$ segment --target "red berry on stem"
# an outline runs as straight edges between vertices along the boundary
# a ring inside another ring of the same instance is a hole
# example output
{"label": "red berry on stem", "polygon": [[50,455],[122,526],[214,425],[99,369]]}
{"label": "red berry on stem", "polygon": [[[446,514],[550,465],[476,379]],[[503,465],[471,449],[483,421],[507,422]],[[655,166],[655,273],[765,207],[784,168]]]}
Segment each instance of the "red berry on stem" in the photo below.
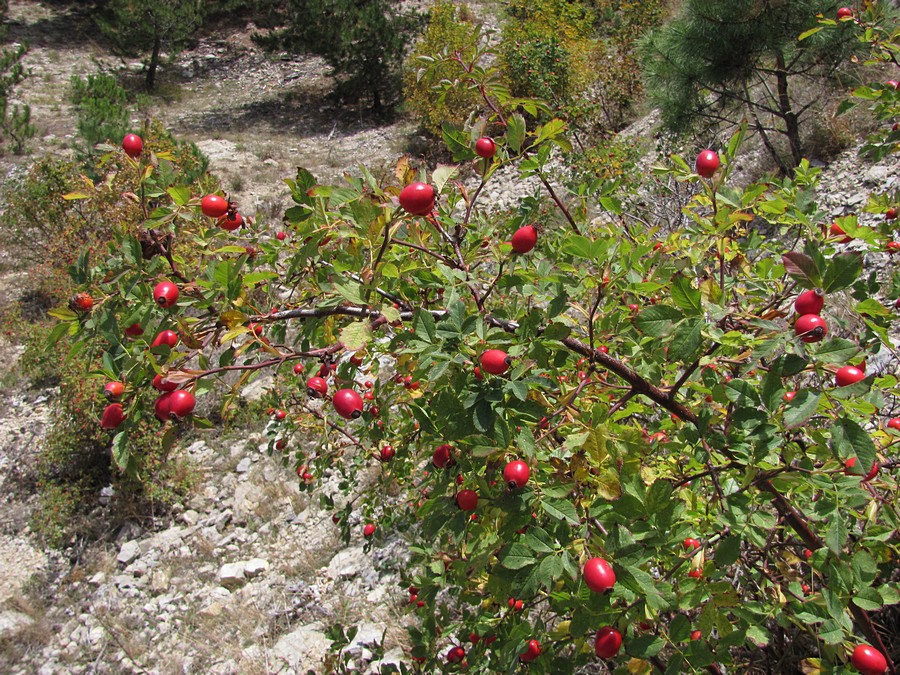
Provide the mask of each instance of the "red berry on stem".
{"label": "red berry on stem", "polygon": [[363,408],[363,401],[360,395],[352,389],[341,389],[335,393],[332,401],[334,408],[339,415],[347,419],[356,419],[362,414]]}
{"label": "red berry on stem", "polygon": [[622,636],[620,632],[610,626],[604,626],[598,630],[594,643],[595,652],[598,657],[604,659],[608,659],[616,656],[620,649],[622,644]]}
{"label": "red berry on stem", "polygon": [[496,151],[496,144],[490,137],[481,137],[476,142],[475,147],[475,151],[478,156],[487,159],[489,159],[493,157]]}
{"label": "red berry on stem", "polygon": [[705,178],[711,178],[720,165],[718,154],[711,150],[707,149],[700,152],[697,157],[695,163],[695,167],[696,173]]}
{"label": "red berry on stem", "polygon": [[151,382],[151,386],[155,389],[162,392],[170,392],[175,390],[178,388],[177,384],[164,379],[161,375],[156,374]]}
{"label": "red berry on stem", "polygon": [[811,289],[805,291],[798,296],[794,303],[795,312],[800,316],[808,314],[818,315],[824,307],[824,292],[820,289]]}
{"label": "red berry on stem", "polygon": [[142,154],[143,144],[141,137],[135,134],[128,134],[124,136],[121,144],[124,151],[128,156],[134,159],[138,158]]}
{"label": "red berry on stem", "polygon": [[203,197],[201,201],[201,210],[204,215],[217,219],[225,216],[229,209],[229,204],[226,199],[218,195],[212,194]]}
{"label": "red berry on stem", "polygon": [[113,381],[106,384],[103,391],[104,396],[111,402],[115,402],[120,400],[124,393],[124,385],[118,381]]}
{"label": "red berry on stem", "polygon": [[505,373],[510,366],[511,360],[507,353],[501,350],[496,349],[492,349],[484,352],[481,356],[480,360],[481,368],[485,371],[492,374],[497,375]]}
{"label": "red berry on stem", "polygon": [[92,310],[94,303],[92,296],[88,293],[84,292],[80,292],[75,294],[70,298],[69,303],[70,308],[74,311],[88,312]]}
{"label": "red berry on stem", "polygon": [[519,656],[519,659],[524,662],[530,662],[536,660],[541,653],[541,646],[539,641],[535,639],[531,639],[527,644],[525,652]]}
{"label": "red berry on stem", "polygon": [[837,19],[840,20],[853,17],[853,12],[851,8],[847,7],[842,7],[837,10]]}
{"label": "red berry on stem", "polygon": [[853,241],[853,237],[847,235],[841,226],[834,222],[830,227],[829,231],[831,237],[837,238],[839,243],[843,243],[845,244]]}
{"label": "red berry on stem", "polygon": [[363,533],[364,537],[368,538],[372,536],[376,529],[376,525],[369,523],[364,526]]}
{"label": "red berry on stem", "polygon": [[890,419],[887,424],[887,428],[896,430],[900,432],[900,417],[895,417]]}
{"label": "red berry on stem", "polygon": [[505,467],[503,473],[504,480],[510,489],[513,490],[523,487],[527,482],[530,476],[530,470],[527,464],[521,460],[515,460],[508,463]]}
{"label": "red berry on stem", "polygon": [[165,422],[170,419],[170,408],[169,406],[172,392],[166,392],[159,396],[154,403],[154,411],[155,415],[160,421]]}
{"label": "red berry on stem", "polygon": [[395,453],[394,449],[389,445],[385,445],[380,451],[379,455],[380,461],[384,462],[388,462],[394,457]]}
{"label": "red berry on stem", "polygon": [[317,398],[323,397],[326,395],[328,387],[327,382],[321,377],[315,376],[308,379],[306,384],[308,397]]}
{"label": "red berry on stem", "polygon": [[435,467],[441,468],[445,468],[452,465],[454,463],[452,455],[452,446],[449,444],[442,444],[435,449],[432,456],[432,462]]}
{"label": "red berry on stem", "polygon": [[195,397],[191,392],[184,390],[175,390],[170,393],[169,404],[168,403],[170,417],[181,419],[191,414],[195,407]]}
{"label": "red berry on stem", "polygon": [[124,420],[124,412],[121,403],[112,403],[105,408],[101,417],[101,427],[104,429],[114,429],[121,425]]}
{"label": "red berry on stem", "polygon": [[153,292],[155,302],[162,308],[170,308],[176,304],[180,294],[177,285],[169,281],[163,281],[156,285]]}
{"label": "red berry on stem", "polygon": [[[844,461],[845,470],[844,471],[845,475],[852,476],[859,476],[860,474],[854,471],[855,466],[857,461],[857,457],[851,457]],[[868,473],[862,478],[862,482],[869,481],[873,479],[877,474],[880,468],[878,462],[874,462]]]}
{"label": "red berry on stem", "polygon": [[827,333],[827,325],[823,318],[816,314],[806,314],[798,318],[794,325],[795,334],[805,343],[813,343],[821,341]]}
{"label": "red berry on stem", "polygon": [[610,564],[605,560],[596,556],[587,561],[584,566],[582,575],[585,582],[589,589],[598,593],[602,593],[612,588],[616,582],[616,576]]}
{"label": "red berry on stem", "polygon": [[474,490],[466,489],[459,492],[456,497],[456,501],[459,508],[464,511],[473,511],[476,509],[478,501],[478,495]]}
{"label": "red berry on stem", "polygon": [[531,225],[527,225],[518,229],[513,235],[510,242],[515,253],[523,254],[529,252],[534,248],[537,242],[538,234],[537,229]]}
{"label": "red berry on stem", "polygon": [[234,231],[240,228],[243,224],[243,218],[241,214],[235,211],[233,214],[227,214],[219,218],[217,222],[218,227],[227,231]]}
{"label": "red berry on stem", "polygon": [[847,365],[838,369],[835,376],[837,386],[841,387],[856,383],[864,379],[865,375],[864,371],[855,366]]}
{"label": "red berry on stem", "polygon": [[151,347],[168,346],[169,348],[173,348],[178,345],[179,339],[178,334],[171,330],[165,330],[158,333],[151,344]]}
{"label": "red berry on stem", "polygon": [[695,538],[689,538],[684,539],[682,546],[686,550],[694,550],[699,549],[701,545],[699,541]]}
{"label": "red berry on stem", "polygon": [[867,644],[860,644],[855,647],[851,656],[851,663],[858,671],[864,675],[881,675],[887,672],[888,667],[886,658],[882,653],[873,647]]}
{"label": "red berry on stem", "polygon": [[414,182],[404,187],[400,193],[399,200],[401,207],[409,213],[413,215],[425,216],[429,214],[433,211],[435,200],[434,188],[427,184],[420,182]]}

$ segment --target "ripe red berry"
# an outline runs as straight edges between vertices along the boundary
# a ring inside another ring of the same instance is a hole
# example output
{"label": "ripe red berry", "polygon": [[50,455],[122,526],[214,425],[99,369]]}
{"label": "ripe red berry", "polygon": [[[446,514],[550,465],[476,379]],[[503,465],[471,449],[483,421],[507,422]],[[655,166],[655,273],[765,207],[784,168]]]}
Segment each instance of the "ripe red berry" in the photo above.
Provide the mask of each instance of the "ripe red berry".
{"label": "ripe red berry", "polygon": [[541,653],[541,646],[539,641],[535,639],[531,639],[527,644],[525,652],[519,656],[519,659],[524,662],[531,662],[538,658]]}
{"label": "ripe red berry", "polygon": [[535,247],[538,237],[537,229],[531,225],[527,225],[518,229],[513,235],[510,242],[515,253],[523,254],[529,252]]}
{"label": "ripe red berry", "polygon": [[[854,471],[855,466],[857,461],[857,457],[851,457],[844,461],[845,470],[844,471],[845,475],[852,476],[862,475]],[[862,478],[862,482],[869,481],[873,479],[877,474],[880,468],[878,462],[874,462],[869,472]]]}
{"label": "ripe red berry", "polygon": [[466,654],[465,649],[460,646],[455,646],[448,651],[446,655],[446,661],[451,664],[461,663],[465,657]]}
{"label": "ripe red berry", "polygon": [[379,457],[381,462],[387,462],[391,460],[395,455],[394,449],[389,445],[385,445],[380,451]]}
{"label": "ripe red berry", "polygon": [[315,376],[308,379],[306,384],[308,396],[312,398],[319,398],[326,395],[328,387],[327,382],[321,377]]}
{"label": "ripe red berry", "polygon": [[121,403],[112,403],[105,408],[101,417],[101,427],[104,429],[114,429],[121,425],[124,420],[124,412]]}
{"label": "ripe red berry", "polygon": [[165,330],[158,333],[151,344],[151,347],[168,346],[170,349],[176,347],[179,341],[178,334],[171,330]]}
{"label": "ripe red berry", "polygon": [[702,571],[699,569],[693,569],[688,572],[688,576],[692,578],[698,579],[702,577]]}
{"label": "ripe red berry", "polygon": [[401,207],[409,213],[413,215],[425,216],[431,213],[434,207],[435,197],[433,186],[420,182],[414,182],[404,187],[399,196],[399,202]]}
{"label": "ripe red berry", "polygon": [[226,199],[218,195],[212,194],[203,197],[201,201],[201,210],[204,215],[217,219],[225,216],[229,208],[229,204]]}
{"label": "ripe red berry", "polygon": [[830,236],[836,238],[837,238],[838,242],[846,244],[853,241],[853,237],[848,236],[840,225],[834,223],[829,227]]}
{"label": "ripe red berry", "polygon": [[837,386],[841,387],[856,383],[864,379],[865,375],[864,371],[855,366],[847,365],[838,369],[835,376]]}
{"label": "ripe red berry", "polygon": [[170,393],[169,404],[168,403],[170,417],[181,419],[191,414],[195,407],[195,397],[191,392],[184,390],[175,390]]}
{"label": "ripe red berry", "polygon": [[837,19],[842,20],[846,18],[853,18],[853,12],[851,8],[847,7],[842,7],[837,10]]}
{"label": "ripe red berry", "polygon": [[812,550],[807,548],[806,550],[805,548],[803,554],[805,559],[807,560],[812,557],[813,553],[813,551]]}
{"label": "ripe red berry", "polygon": [[587,561],[584,566],[582,575],[585,583],[591,591],[602,593],[612,588],[616,582],[616,576],[610,564],[605,560],[596,556]]}
{"label": "ripe red berry", "polygon": [[360,395],[352,389],[341,389],[335,393],[332,402],[335,410],[338,414],[346,419],[356,419],[362,414],[363,408],[363,401]]}
{"label": "ripe red berry", "polygon": [[459,492],[456,497],[456,501],[459,508],[464,511],[473,511],[476,509],[478,501],[478,495],[474,490],[466,489]]}
{"label": "ripe red berry", "polygon": [[497,375],[505,373],[510,366],[511,360],[507,353],[501,350],[495,349],[491,349],[484,352],[481,356],[480,360],[481,368],[485,371],[492,374]]}
{"label": "ripe red berry", "polygon": [[[482,373],[480,367],[476,366],[474,369],[474,375],[477,380],[483,380],[484,378]],[[900,300],[897,301],[900,302]]]}
{"label": "ripe red berry", "polygon": [[900,432],[900,417],[895,417],[890,419],[887,424],[887,428],[896,430]]}
{"label": "ripe red berry", "polygon": [[864,675],[882,675],[887,672],[888,667],[886,659],[882,653],[866,643],[855,646],[851,656],[851,663],[858,671]]}
{"label": "ripe red berry", "polygon": [[283,241],[285,240],[287,235],[284,231],[280,231],[276,233],[276,237],[279,241]]}
{"label": "ripe red berry", "polygon": [[243,218],[241,214],[235,211],[231,214],[227,213],[218,219],[217,224],[220,228],[230,232],[239,229],[243,224]]}
{"label": "ripe red berry", "polygon": [[720,161],[718,155],[713,151],[708,149],[700,152],[697,157],[695,163],[695,167],[696,173],[705,178],[711,178],[720,165]]}
{"label": "ripe red berry", "polygon": [[514,490],[523,487],[527,482],[530,476],[530,470],[527,464],[521,460],[515,460],[508,463],[505,467],[503,473],[504,480],[508,486],[510,490]]}
{"label": "ripe red berry", "polygon": [[118,381],[111,381],[105,385],[103,392],[104,396],[111,402],[115,402],[120,400],[124,393],[124,385]]}
{"label": "ripe red berry", "polygon": [[176,284],[169,281],[164,281],[156,285],[153,292],[153,296],[156,303],[163,308],[170,308],[176,304],[179,296],[179,290]]}
{"label": "ripe red berry", "polygon": [[452,465],[454,462],[452,452],[453,447],[449,444],[440,444],[434,451],[432,457],[432,462],[435,467],[441,468],[445,468]]}
{"label": "ripe red berry", "polygon": [[169,420],[170,409],[169,405],[172,394],[172,392],[165,392],[156,399],[154,406],[154,411],[155,415],[160,421],[165,422]]}
{"label": "ripe red berry", "polygon": [[796,396],[797,395],[797,391],[788,391],[783,395],[783,399],[785,402],[789,402],[793,400]]}
{"label": "ripe red berry", "polygon": [[617,655],[622,645],[622,636],[620,632],[610,626],[604,626],[598,630],[594,643],[595,652],[598,657],[604,659],[608,659]]}
{"label": "ripe red berry", "polygon": [[824,307],[824,292],[820,289],[811,289],[805,291],[798,296],[794,303],[795,312],[800,316],[808,314],[818,315]]}
{"label": "ripe red berry", "polygon": [[376,529],[376,525],[369,523],[364,526],[363,533],[364,537],[368,538],[372,536]]}
{"label": "ripe red berry", "polygon": [[[693,630],[695,631],[692,631],[690,636],[692,641],[700,640],[702,637],[702,631],[698,630]],[[807,587],[805,583],[804,586],[806,586],[806,590],[808,590],[808,585]]]}
{"label": "ripe red berry", "polygon": [[134,323],[124,329],[124,334],[129,337],[137,337],[143,334],[143,329],[140,323]]}
{"label": "ripe red berry", "polygon": [[481,137],[476,142],[475,147],[475,151],[478,156],[487,159],[489,159],[493,157],[496,151],[496,144],[490,137]]}
{"label": "ripe red berry", "polygon": [[827,325],[823,318],[816,314],[806,314],[798,318],[794,326],[795,333],[804,343],[813,343],[821,341],[827,333]]}
{"label": "ripe red berry", "polygon": [[281,409],[280,409],[276,411],[275,410],[275,415],[276,419],[280,421],[285,419],[287,414],[285,410]]}
{"label": "ripe red berry", "polygon": [[88,312],[92,310],[94,303],[92,296],[88,293],[84,292],[79,292],[72,296],[69,301],[69,307],[74,311]]}
{"label": "ripe red berry", "polygon": [[699,541],[695,538],[690,537],[683,540],[683,547],[686,551],[699,549],[701,545]]}
{"label": "ripe red berry", "polygon": [[143,144],[141,137],[135,134],[128,134],[124,136],[121,145],[125,153],[134,160],[142,154]]}
{"label": "ripe red berry", "polygon": [[151,382],[151,386],[155,389],[162,392],[170,392],[176,390],[178,387],[176,383],[163,379],[161,375],[158,374],[154,376]]}

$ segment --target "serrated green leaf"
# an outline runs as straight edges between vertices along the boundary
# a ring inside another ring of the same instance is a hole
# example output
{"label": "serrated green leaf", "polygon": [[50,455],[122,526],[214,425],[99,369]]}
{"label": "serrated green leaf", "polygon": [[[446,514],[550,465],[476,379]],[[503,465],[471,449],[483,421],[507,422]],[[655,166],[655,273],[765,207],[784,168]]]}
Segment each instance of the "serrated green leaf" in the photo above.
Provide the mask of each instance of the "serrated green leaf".
{"label": "serrated green leaf", "polygon": [[785,405],[784,416],[785,425],[789,428],[794,428],[798,427],[804,423],[816,412],[821,397],[821,393],[803,389],[798,391],[793,399]]}
{"label": "serrated green leaf", "polygon": [[811,288],[822,287],[822,282],[821,273],[812,257],[804,253],[796,252],[790,252],[782,255],[782,261],[785,267],[786,272],[793,278],[804,283],[807,287]]}
{"label": "serrated green leaf", "polygon": [[876,458],[876,448],[869,434],[857,423],[849,418],[842,417],[837,419],[832,427],[831,438],[832,449],[837,457],[841,459],[856,457],[857,461],[853,469],[858,474],[864,476],[871,470]]}
{"label": "serrated green leaf", "polygon": [[733,379],[725,384],[724,389],[726,396],[729,400],[737,405],[744,407],[755,407],[761,404],[759,395],[750,383],[742,379]]}
{"label": "serrated green leaf", "polygon": [[860,253],[844,253],[835,256],[830,260],[825,272],[821,287],[827,294],[850,286],[858,279],[863,267],[863,259]]}
{"label": "serrated green leaf", "polygon": [[677,614],[669,621],[668,628],[668,635],[671,642],[676,643],[684,642],[689,639],[692,628],[690,620],[685,616],[681,614]]}
{"label": "serrated green leaf", "polygon": [[683,318],[682,312],[676,308],[665,305],[656,305],[644,309],[636,317],[635,322],[638,330],[652,337],[664,337],[671,333],[675,323]]}
{"label": "serrated green leaf", "polygon": [[702,298],[700,290],[693,288],[691,280],[681,274],[674,279],[670,290],[672,299],[676,306],[683,310],[690,315],[700,314],[702,311]]}
{"label": "serrated green leaf", "polygon": [[526,125],[523,115],[516,113],[508,118],[507,122],[506,135],[507,143],[512,152],[517,154],[521,151],[526,133]]}
{"label": "serrated green leaf", "polygon": [[551,517],[561,521],[566,521],[576,526],[580,522],[574,505],[571,502],[562,500],[542,500],[541,503],[544,511]]}
{"label": "serrated green leaf", "polygon": [[695,318],[684,321],[677,327],[669,342],[667,355],[669,359],[678,362],[684,362],[691,361],[703,345],[702,330],[704,323],[700,318]]}
{"label": "serrated green leaf", "polygon": [[504,555],[502,553],[499,559],[501,566],[513,570],[522,569],[538,563],[530,549],[528,549],[523,543],[515,542],[509,548]]}
{"label": "serrated green leaf", "polygon": [[890,316],[894,313],[882,304],[876,300],[869,298],[858,303],[854,308],[857,313],[871,317],[886,316]]}
{"label": "serrated green leaf", "polygon": [[356,321],[342,328],[339,339],[343,344],[346,350],[351,351],[357,351],[366,347],[372,337],[372,333],[370,325],[368,321]]}
{"label": "serrated green leaf", "polygon": [[842,338],[835,338],[823,343],[817,347],[810,350],[820,361],[830,363],[844,363],[855,356],[859,351],[859,346],[855,343]]}
{"label": "serrated green leaf", "polygon": [[127,438],[127,432],[124,430],[117,433],[114,438],[112,444],[112,455],[116,465],[120,471],[125,472],[129,466],[130,456],[128,449]]}
{"label": "serrated green leaf", "polygon": [[665,643],[660,637],[653,635],[641,635],[627,641],[625,645],[625,651],[631,656],[644,659],[648,659],[656,656],[664,647]]}

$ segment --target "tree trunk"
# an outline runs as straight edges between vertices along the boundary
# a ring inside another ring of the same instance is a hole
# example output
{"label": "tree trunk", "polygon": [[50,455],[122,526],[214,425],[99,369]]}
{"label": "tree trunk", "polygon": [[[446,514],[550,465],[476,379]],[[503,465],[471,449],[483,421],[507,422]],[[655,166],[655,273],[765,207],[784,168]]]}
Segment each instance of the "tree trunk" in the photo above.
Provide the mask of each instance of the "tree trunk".
{"label": "tree trunk", "polygon": [[783,55],[779,50],[776,54],[776,79],[778,102],[778,107],[785,124],[785,134],[788,140],[794,166],[798,166],[803,159],[802,146],[800,136],[798,115],[793,111],[788,89],[788,76]]}
{"label": "tree trunk", "polygon": [[154,87],[156,71],[159,64],[159,60],[161,44],[161,37],[155,37],[150,61],[148,68],[145,85],[148,92],[152,91]]}

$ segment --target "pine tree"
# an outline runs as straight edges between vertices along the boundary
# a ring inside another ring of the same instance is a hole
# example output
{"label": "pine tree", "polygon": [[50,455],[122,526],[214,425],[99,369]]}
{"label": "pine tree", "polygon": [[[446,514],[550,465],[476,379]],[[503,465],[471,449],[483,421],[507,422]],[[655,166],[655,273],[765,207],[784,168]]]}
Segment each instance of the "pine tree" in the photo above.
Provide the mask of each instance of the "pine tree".
{"label": "pine tree", "polygon": [[110,0],[105,13],[98,15],[98,23],[102,31],[111,41],[116,51],[126,56],[138,56],[150,53],[146,69],[145,87],[149,92],[153,89],[162,51],[166,49],[170,56],[184,47],[186,41],[201,23],[203,16],[203,0]]}
{"label": "pine tree", "polygon": [[[15,88],[26,78],[27,74],[21,62],[28,49],[25,45],[14,45],[0,50],[0,143],[10,142],[14,152],[21,152],[27,140],[36,134],[36,129],[31,123],[30,107],[26,104],[12,104],[8,101],[12,96]],[[0,0],[0,40],[5,40],[7,31],[5,23],[8,15],[8,0]]]}
{"label": "pine tree", "polygon": [[289,0],[284,15],[286,28],[261,39],[263,44],[297,53],[309,52],[321,56],[328,63],[338,81],[340,93],[357,98],[362,95],[368,95],[376,114],[399,90],[399,73],[406,49],[413,35],[423,21],[418,15],[400,13],[398,0]]}
{"label": "pine tree", "polygon": [[[799,80],[804,79],[818,83],[814,91],[821,91],[821,83],[848,55],[854,41],[851,27],[843,24],[835,31],[824,31],[800,42],[799,35],[817,25],[817,13],[834,16],[837,8],[835,3],[818,0],[685,0],[677,17],[663,27],[649,34],[642,44],[645,75],[651,100],[661,111],[665,125],[674,130],[684,130],[700,120],[736,122],[746,115],[780,169],[786,171],[800,163],[803,156],[801,129],[803,121],[817,101],[814,96],[801,102],[797,94]],[[773,134],[783,134],[789,147],[789,158],[778,151]]]}

